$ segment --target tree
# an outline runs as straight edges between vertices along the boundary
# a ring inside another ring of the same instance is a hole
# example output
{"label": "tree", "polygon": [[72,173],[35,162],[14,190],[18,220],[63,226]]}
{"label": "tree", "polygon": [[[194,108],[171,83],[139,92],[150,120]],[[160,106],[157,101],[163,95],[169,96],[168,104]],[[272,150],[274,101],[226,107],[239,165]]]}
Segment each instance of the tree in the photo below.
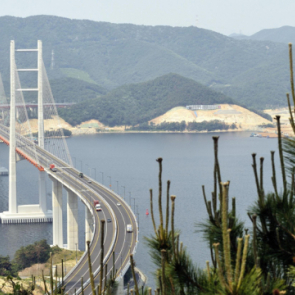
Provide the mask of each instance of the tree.
{"label": "tree", "polygon": [[0,275],[3,276],[7,276],[9,275],[16,276],[17,274],[14,269],[14,267],[10,260],[9,256],[0,256]]}
{"label": "tree", "polygon": [[16,266],[18,270],[20,270],[30,266],[36,263],[43,263],[47,261],[49,259],[50,255],[50,247],[45,239],[25,247],[21,247],[20,249],[16,251],[14,259],[14,263]]}

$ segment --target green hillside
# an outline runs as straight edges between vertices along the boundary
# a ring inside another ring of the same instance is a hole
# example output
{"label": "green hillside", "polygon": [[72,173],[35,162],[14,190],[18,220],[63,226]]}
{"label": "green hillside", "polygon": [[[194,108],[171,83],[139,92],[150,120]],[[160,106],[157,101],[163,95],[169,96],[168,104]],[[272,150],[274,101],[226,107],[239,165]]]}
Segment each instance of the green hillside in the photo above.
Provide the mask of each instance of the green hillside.
{"label": "green hillside", "polygon": [[104,95],[108,91],[102,87],[92,83],[85,82],[85,81],[72,78],[63,78],[59,79],[55,79],[50,81],[51,86],[53,95],[56,102],[79,102],[95,98],[100,95]]}
{"label": "green hillside", "polygon": [[[44,62],[50,79],[55,79],[63,77],[70,77],[94,83],[108,89],[112,89],[123,85],[148,81],[172,72],[199,82],[231,96],[236,100],[244,103],[248,106],[254,106],[264,109],[266,99],[269,106],[286,105],[286,100],[281,98],[288,89],[285,82],[288,82],[288,63],[274,63],[285,59],[287,50],[286,45],[269,41],[238,40],[207,30],[194,27],[142,26],[127,24],[115,24],[82,20],[74,20],[51,16],[36,16],[24,18],[6,16],[0,18],[0,70],[4,80],[9,80],[9,44],[11,39],[16,40],[16,48],[34,48],[38,39],[43,41]],[[37,60],[34,54],[26,55],[25,59],[17,53],[17,67],[33,66]],[[54,69],[50,70],[52,49],[54,50],[55,62]],[[279,78],[283,83],[273,83]],[[29,84],[30,80],[21,83]]]}
{"label": "green hillside", "polygon": [[210,104],[227,103],[231,104],[235,103],[232,99],[220,93],[213,91],[207,87],[191,79],[185,78],[176,74],[168,74],[147,82],[129,85],[120,87],[110,92],[106,95],[87,101],[75,105],[68,109],[63,109],[59,111],[61,116],[68,122],[74,126],[90,119],[96,119],[108,126],[123,125],[133,125],[145,122],[163,114],[175,106],[184,106],[192,104]]}
{"label": "green hillside", "polygon": [[[285,54],[269,62],[260,64],[241,74],[232,79],[231,83],[227,85],[220,85],[216,84],[212,88],[225,94],[226,95],[234,98],[241,103],[247,106],[258,109],[265,108],[271,108],[277,105],[285,105],[286,101],[286,97],[285,94],[290,91],[288,49],[286,45]],[[267,80],[265,77],[267,72]]]}
{"label": "green hillside", "polygon": [[[98,85],[91,83],[86,82],[78,79],[64,77],[59,79],[50,80],[51,89],[55,102],[59,103],[62,102],[79,102],[95,98],[98,96],[103,95],[107,93],[106,89]],[[33,92],[25,92],[24,95],[25,100],[29,102],[37,101],[37,93]],[[5,94],[9,97],[9,85],[8,81],[4,81]]]}

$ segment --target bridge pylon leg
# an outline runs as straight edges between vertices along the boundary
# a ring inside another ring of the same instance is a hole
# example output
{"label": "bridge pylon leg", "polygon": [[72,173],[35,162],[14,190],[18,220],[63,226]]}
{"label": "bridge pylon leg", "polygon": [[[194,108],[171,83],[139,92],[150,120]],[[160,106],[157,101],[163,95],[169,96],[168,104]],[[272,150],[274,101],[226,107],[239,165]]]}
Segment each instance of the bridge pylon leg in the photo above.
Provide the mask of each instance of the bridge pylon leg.
{"label": "bridge pylon leg", "polygon": [[[44,149],[44,113],[43,92],[43,74],[42,70],[43,66],[42,51],[42,41],[38,40],[37,44],[38,52],[37,64],[38,68],[38,145],[42,148]],[[40,209],[44,212],[46,212],[47,208],[46,207],[46,198],[45,177],[45,172],[40,171],[39,174],[39,201]]]}
{"label": "bridge pylon leg", "polygon": [[67,249],[71,250],[75,250],[78,249],[78,244],[79,246],[78,239],[78,197],[75,193],[70,190],[66,189],[67,191]]}
{"label": "bridge pylon leg", "polygon": [[15,98],[15,91],[16,93],[15,84],[15,45],[14,41],[11,41],[10,46],[10,80],[11,78],[10,85],[10,135],[9,158],[9,213],[17,213],[17,205],[16,184],[16,140],[15,131],[16,121]]}
{"label": "bridge pylon leg", "polygon": [[90,211],[86,205],[85,208],[85,249],[87,249],[87,245],[86,243],[87,241],[91,241],[93,233],[93,217]]}
{"label": "bridge pylon leg", "polygon": [[62,184],[54,178],[50,177],[52,181],[52,203],[53,231],[53,246],[57,245],[61,248],[63,248],[63,235],[62,204]]}
{"label": "bridge pylon leg", "polygon": [[43,74],[42,70],[43,66],[42,51],[42,41],[38,40],[38,67],[38,145],[42,148],[44,148],[44,112],[43,93]]}

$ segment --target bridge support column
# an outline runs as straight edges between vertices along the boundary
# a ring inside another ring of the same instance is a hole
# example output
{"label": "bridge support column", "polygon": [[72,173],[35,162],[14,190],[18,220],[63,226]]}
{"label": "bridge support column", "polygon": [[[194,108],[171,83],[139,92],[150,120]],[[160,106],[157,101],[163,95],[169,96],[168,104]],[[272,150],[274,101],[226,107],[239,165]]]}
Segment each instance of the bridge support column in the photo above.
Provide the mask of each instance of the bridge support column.
{"label": "bridge support column", "polygon": [[[85,246],[87,241],[91,241],[93,232],[93,217],[90,211],[86,205],[85,207]],[[87,249],[86,247],[85,249]]]}
{"label": "bridge support column", "polygon": [[50,177],[52,181],[52,202],[53,230],[53,246],[58,245],[59,247],[63,248],[63,233],[62,212],[62,184],[54,178]]}
{"label": "bridge support column", "polygon": [[122,278],[118,281],[116,282],[118,282],[118,286],[117,290],[116,295],[124,295],[124,277],[120,277]]}
{"label": "bridge support column", "polygon": [[16,148],[15,125],[16,118],[15,103],[15,48],[15,44],[12,40],[10,43],[10,135],[9,158],[9,213],[17,213],[17,205],[16,184]]}
{"label": "bridge support column", "polygon": [[72,250],[76,250],[78,247],[78,198],[76,194],[70,190],[66,189],[67,191],[67,249]]}
{"label": "bridge support column", "polygon": [[44,171],[39,171],[39,205],[41,210],[45,213],[47,212],[46,194],[46,189],[45,182],[46,184],[45,179],[46,175]]}

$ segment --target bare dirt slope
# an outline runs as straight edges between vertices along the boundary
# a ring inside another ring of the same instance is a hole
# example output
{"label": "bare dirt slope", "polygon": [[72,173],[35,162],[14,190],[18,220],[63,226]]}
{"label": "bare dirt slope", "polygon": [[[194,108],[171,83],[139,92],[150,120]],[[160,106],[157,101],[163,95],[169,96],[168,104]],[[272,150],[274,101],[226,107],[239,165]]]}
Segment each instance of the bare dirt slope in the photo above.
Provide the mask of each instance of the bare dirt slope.
{"label": "bare dirt slope", "polygon": [[71,130],[73,135],[86,134],[90,134],[97,133],[97,130],[110,131],[120,131],[120,132],[124,131],[125,127],[126,126],[118,126],[110,127],[105,125],[99,121],[94,119],[91,119],[91,120],[84,122],[83,122],[79,125],[71,128],[70,130]]}
{"label": "bare dirt slope", "polygon": [[[48,119],[44,120],[44,128],[45,130],[49,130],[59,128],[71,129],[72,127],[72,126],[61,118],[56,116],[54,116],[50,119]],[[32,130],[33,134],[34,132],[38,132],[38,120],[36,119],[30,119],[31,132]]]}
{"label": "bare dirt slope", "polygon": [[[73,135],[86,134],[93,134],[97,133],[97,129],[100,129],[106,131],[124,131],[125,127],[126,126],[116,126],[111,128],[94,119],[88,120],[90,121],[83,122],[79,125],[75,126],[74,127],[65,121],[61,118],[56,116],[54,116],[50,119],[48,119],[44,120],[44,129],[49,131],[53,129],[54,130],[58,128],[62,128],[67,129],[71,131]],[[36,119],[30,119],[30,126],[32,133],[38,132],[38,120]]]}
{"label": "bare dirt slope", "polygon": [[[289,121],[290,116],[288,108],[282,108],[278,109],[270,109],[263,111],[268,114],[273,118],[277,115],[278,115],[282,118],[280,118],[282,134],[284,135],[293,136],[293,133],[292,128]],[[267,130],[266,131],[270,133],[276,133],[277,129],[276,127],[274,128],[267,128]],[[276,123],[274,120],[274,124],[276,125]],[[294,117],[294,112],[293,115]]]}
{"label": "bare dirt slope", "polygon": [[220,109],[212,110],[200,110],[194,111],[188,110],[184,107],[178,107],[174,108],[167,112],[163,115],[156,118],[150,121],[156,124],[160,124],[163,122],[178,122],[185,121],[186,123],[191,122],[199,122],[217,120],[221,121],[227,124],[235,123],[239,130],[254,130],[259,127],[256,126],[270,123],[269,121],[254,113],[242,107],[236,105],[222,104]]}
{"label": "bare dirt slope", "polygon": [[[242,107],[235,105],[221,104],[220,109],[210,110],[200,110],[194,111],[188,110],[184,107],[175,107],[164,114],[150,121],[156,124],[160,124],[163,122],[178,122],[185,121],[186,123],[191,122],[199,122],[217,120],[221,121],[227,124],[236,124],[237,127],[236,131],[246,131],[248,130],[261,132],[259,125],[268,124],[271,122],[254,113]],[[74,127],[60,118],[52,117],[54,118],[45,120],[45,130],[55,129],[59,127],[71,130],[73,135],[86,134],[92,134],[97,133],[97,129],[98,129],[108,132],[116,131],[117,132],[124,132],[125,126],[121,126],[109,127],[94,119],[84,122],[79,125]],[[285,132],[289,132],[288,113],[284,108],[283,110],[266,110],[265,112],[270,114],[272,117],[276,114],[281,114],[283,127],[286,129]],[[31,119],[30,121],[32,132],[37,132],[38,125],[37,124],[37,119]],[[265,129],[266,132],[275,133],[275,129],[269,128],[271,129]]]}

